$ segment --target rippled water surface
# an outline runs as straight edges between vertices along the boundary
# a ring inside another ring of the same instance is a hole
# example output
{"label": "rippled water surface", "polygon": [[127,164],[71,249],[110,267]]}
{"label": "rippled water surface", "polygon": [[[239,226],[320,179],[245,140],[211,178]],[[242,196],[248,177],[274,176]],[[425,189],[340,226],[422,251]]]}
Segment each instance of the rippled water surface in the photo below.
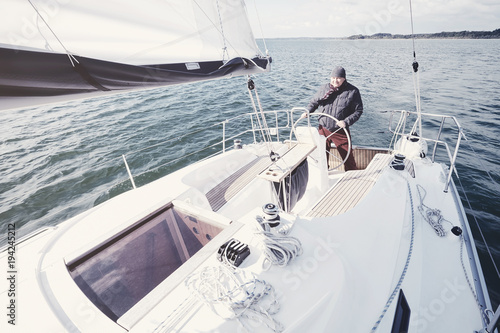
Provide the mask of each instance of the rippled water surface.
{"label": "rippled water surface", "polygon": [[[202,157],[195,153],[186,159],[168,163],[190,153],[206,142],[216,141],[221,128],[215,128],[207,134],[196,133],[208,125],[252,110],[244,77],[222,80],[97,98],[0,112],[0,242],[5,243],[7,223],[16,223],[19,236],[46,225],[54,225],[131,188],[121,156],[128,153],[127,157],[138,187]],[[458,156],[458,174],[464,187],[473,210],[464,201],[494,305],[500,302],[500,280],[492,264],[477,225],[481,228],[494,260],[500,265],[500,153],[500,40],[416,40],[422,111],[456,116],[463,128],[467,138]],[[348,80],[360,89],[365,109],[363,116],[351,129],[355,145],[375,145],[387,147],[392,139],[388,130],[389,110],[415,110],[414,86],[411,65],[413,59],[411,41],[401,40],[373,41],[351,41],[300,39],[296,40],[268,40],[267,45],[273,57],[273,71],[254,77],[264,110],[284,109],[305,105],[318,86],[327,80],[333,65],[344,65]],[[193,133],[193,141],[177,139],[184,133]],[[446,132],[451,137],[457,133]]]}

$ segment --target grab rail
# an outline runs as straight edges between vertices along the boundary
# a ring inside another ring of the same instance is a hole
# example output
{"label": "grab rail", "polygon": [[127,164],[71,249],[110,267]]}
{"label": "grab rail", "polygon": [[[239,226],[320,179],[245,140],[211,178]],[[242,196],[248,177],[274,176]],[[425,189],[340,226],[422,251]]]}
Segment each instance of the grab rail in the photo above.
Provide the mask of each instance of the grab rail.
{"label": "grab rail", "polygon": [[[250,113],[240,114],[194,132],[191,132],[182,136],[167,140],[160,143],[131,152],[127,153],[127,156],[153,148],[174,141],[184,140],[190,137],[196,140],[196,134],[213,128],[222,127],[221,139],[212,144],[208,144],[180,157],[167,161],[167,162],[138,174],[135,177],[139,176],[185,159],[191,156],[218,147],[222,147],[214,153],[203,157],[199,160],[204,160],[213,156],[223,153],[228,149],[226,144],[232,140],[243,137],[250,133],[253,138],[253,143],[257,143],[258,139],[258,133],[262,134],[262,130],[255,125],[258,124],[257,118],[262,115],[252,112]],[[462,137],[465,138],[462,128],[456,118],[451,116],[427,113],[421,113],[422,117],[435,118],[439,120],[439,126],[435,138],[421,137],[427,142],[433,142],[433,147],[431,157],[432,162],[435,161],[438,145],[444,146],[449,162],[449,169],[444,189],[447,193],[453,172],[458,176],[456,168],[456,161]],[[264,111],[263,114],[267,116],[271,116],[272,120],[268,120],[269,124],[273,121],[272,126],[265,130],[269,131],[279,142],[280,134],[283,130],[291,131],[294,117],[294,113],[307,111],[303,108],[291,108],[293,109],[282,110]],[[389,131],[396,136],[413,138],[412,134],[405,134],[404,131],[407,127],[410,115],[418,116],[417,112],[413,111],[399,110],[391,111],[389,123]],[[452,152],[448,143],[441,138],[445,127],[445,123],[448,119],[452,121],[454,126],[458,131],[458,135]],[[393,129],[394,117],[396,113],[401,113],[400,122],[403,121],[401,133]],[[132,174],[129,171],[129,180],[134,183]],[[246,120],[248,122],[247,126],[241,124]]]}
{"label": "grab rail", "polygon": [[[456,168],[456,160],[462,137],[466,138],[462,128],[457,119],[453,116],[425,113],[420,113],[421,116],[441,119],[440,120],[440,125],[435,139],[423,137],[419,139],[429,142],[434,142],[434,145],[431,157],[431,161],[434,162],[435,160],[438,144],[444,145],[449,159],[449,171],[445,185],[444,192],[448,191],[453,171],[458,178],[458,174]],[[389,124],[389,131],[396,136],[414,138],[418,138],[411,134],[406,134],[404,133],[408,120],[408,115],[413,115],[418,116],[418,113],[414,111],[399,110],[390,111],[391,113]],[[451,119],[458,130],[458,134],[455,145],[454,150],[452,154],[447,143],[441,139],[446,119]],[[401,113],[400,122],[403,121],[403,126],[398,126],[403,129],[399,132],[392,128],[393,122],[393,118],[396,113]]]}

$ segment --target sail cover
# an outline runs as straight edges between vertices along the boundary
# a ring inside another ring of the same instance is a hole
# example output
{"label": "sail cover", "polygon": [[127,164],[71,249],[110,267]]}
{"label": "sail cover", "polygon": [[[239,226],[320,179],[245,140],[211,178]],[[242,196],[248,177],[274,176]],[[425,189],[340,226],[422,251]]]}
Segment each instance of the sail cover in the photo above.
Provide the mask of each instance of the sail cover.
{"label": "sail cover", "polygon": [[2,0],[0,7],[2,26],[0,38],[0,96],[49,96],[102,91],[146,88],[261,72],[269,69],[269,59],[259,51],[248,20],[244,0],[143,0],[139,1],[101,0]]}

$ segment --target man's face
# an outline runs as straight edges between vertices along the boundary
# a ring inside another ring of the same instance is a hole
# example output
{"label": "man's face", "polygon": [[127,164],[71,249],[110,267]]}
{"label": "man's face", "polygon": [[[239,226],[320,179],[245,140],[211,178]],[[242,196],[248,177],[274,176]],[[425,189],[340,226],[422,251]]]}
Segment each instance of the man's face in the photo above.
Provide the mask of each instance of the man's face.
{"label": "man's face", "polygon": [[336,88],[340,87],[345,80],[345,78],[341,77],[331,77],[331,81],[330,82],[333,87]]}

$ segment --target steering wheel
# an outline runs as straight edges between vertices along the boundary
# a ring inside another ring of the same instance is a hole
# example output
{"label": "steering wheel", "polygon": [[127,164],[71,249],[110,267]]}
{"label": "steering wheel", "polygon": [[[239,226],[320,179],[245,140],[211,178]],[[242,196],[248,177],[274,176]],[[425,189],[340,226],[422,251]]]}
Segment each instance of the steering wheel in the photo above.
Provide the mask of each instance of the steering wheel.
{"label": "steering wheel", "polygon": [[[332,156],[338,163],[331,167],[327,160],[328,171],[331,171],[337,169],[344,164],[347,160],[351,152],[351,141],[350,136],[346,128],[339,128],[329,135],[327,138],[331,136],[341,130],[343,130],[348,140],[348,150],[346,156],[343,160],[334,154],[331,153],[329,149],[325,150],[328,157]],[[308,127],[311,127],[310,121],[311,115],[319,119],[319,117],[324,116],[328,117],[332,119],[336,122],[340,121],[332,116],[328,114],[324,113],[310,113],[308,117],[307,116],[308,122]],[[292,141],[292,134],[295,133],[295,136],[298,138],[296,131],[297,124],[304,118],[299,118],[292,126],[290,134],[290,141]],[[292,108],[292,117],[293,115],[293,111],[302,110],[305,112],[309,112],[304,108]],[[330,160],[330,158],[327,159]]]}

